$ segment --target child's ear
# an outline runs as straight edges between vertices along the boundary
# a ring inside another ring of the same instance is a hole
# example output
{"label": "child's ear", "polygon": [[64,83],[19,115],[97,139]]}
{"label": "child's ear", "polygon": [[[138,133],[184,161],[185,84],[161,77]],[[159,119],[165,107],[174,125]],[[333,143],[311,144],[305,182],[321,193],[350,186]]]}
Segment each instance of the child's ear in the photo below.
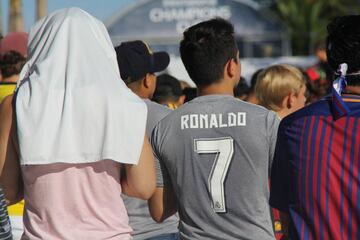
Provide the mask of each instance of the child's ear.
{"label": "child's ear", "polygon": [[295,96],[296,97],[294,93],[290,93],[288,96],[288,109],[292,108],[294,104],[295,100]]}
{"label": "child's ear", "polygon": [[151,86],[151,80],[150,75],[151,74],[147,73],[142,81],[142,85],[146,88],[150,88]]}

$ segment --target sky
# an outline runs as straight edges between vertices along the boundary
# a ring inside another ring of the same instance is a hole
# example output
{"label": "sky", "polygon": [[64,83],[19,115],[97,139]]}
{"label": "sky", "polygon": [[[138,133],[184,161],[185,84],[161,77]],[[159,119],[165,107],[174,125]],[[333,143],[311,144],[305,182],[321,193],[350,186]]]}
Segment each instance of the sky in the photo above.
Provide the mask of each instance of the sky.
{"label": "sky", "polygon": [[[48,0],[48,13],[58,9],[75,6],[83,9],[99,19],[105,21],[113,14],[120,10],[124,7],[138,0]],[[36,14],[36,7],[35,9],[36,0],[22,0],[25,29],[27,32],[35,22]],[[3,17],[3,21],[4,33],[7,33],[8,17],[9,12],[8,7],[9,0],[0,0]]]}

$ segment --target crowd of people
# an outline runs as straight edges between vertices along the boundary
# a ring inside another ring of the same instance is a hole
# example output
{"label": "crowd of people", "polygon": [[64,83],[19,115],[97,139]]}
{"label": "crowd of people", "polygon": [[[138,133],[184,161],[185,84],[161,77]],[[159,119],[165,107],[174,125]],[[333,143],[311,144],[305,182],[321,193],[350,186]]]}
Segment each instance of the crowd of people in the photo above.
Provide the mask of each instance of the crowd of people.
{"label": "crowd of people", "polygon": [[345,16],[334,19],[328,26],[327,40],[316,45],[317,64],[306,69],[285,64],[268,66],[255,72],[249,81],[241,77],[241,55],[236,44],[233,25],[224,19],[216,18],[198,23],[185,30],[179,46],[181,59],[196,88],[166,73],[170,60],[167,52],[154,52],[143,40],[135,39],[114,47],[103,23],[81,9],[69,8],[53,12],[35,24],[28,33],[10,33],[0,40],[0,239],[125,239],[146,240],[212,239],[360,239],[360,208],[358,204],[360,195],[360,16]]}

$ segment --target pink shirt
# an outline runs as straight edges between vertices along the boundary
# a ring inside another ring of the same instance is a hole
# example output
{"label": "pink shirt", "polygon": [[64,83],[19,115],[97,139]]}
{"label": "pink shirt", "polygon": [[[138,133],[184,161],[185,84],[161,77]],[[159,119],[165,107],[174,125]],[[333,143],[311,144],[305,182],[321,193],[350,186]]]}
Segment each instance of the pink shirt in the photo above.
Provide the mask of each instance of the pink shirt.
{"label": "pink shirt", "polygon": [[24,233],[22,239],[92,239],[96,240],[105,239],[131,239],[130,233],[133,231],[128,224],[128,216],[121,197],[120,172],[120,164],[110,160],[103,160],[95,163],[83,164],[70,164],[60,163],[44,165],[32,165],[22,166],[22,171],[24,183],[24,197],[25,201],[24,222]]}

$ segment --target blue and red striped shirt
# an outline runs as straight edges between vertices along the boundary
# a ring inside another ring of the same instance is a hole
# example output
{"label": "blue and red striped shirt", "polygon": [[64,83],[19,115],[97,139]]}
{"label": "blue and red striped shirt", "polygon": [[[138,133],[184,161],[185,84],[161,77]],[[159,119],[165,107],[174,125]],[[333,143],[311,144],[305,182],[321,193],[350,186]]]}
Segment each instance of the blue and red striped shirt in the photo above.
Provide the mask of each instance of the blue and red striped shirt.
{"label": "blue and red striped shirt", "polygon": [[351,111],[347,115],[337,119],[334,115],[331,96],[306,107],[283,119],[280,125],[271,176],[270,205],[290,215],[291,221],[289,232],[292,239],[360,239],[360,110],[360,96],[354,95],[342,95],[343,100]]}

